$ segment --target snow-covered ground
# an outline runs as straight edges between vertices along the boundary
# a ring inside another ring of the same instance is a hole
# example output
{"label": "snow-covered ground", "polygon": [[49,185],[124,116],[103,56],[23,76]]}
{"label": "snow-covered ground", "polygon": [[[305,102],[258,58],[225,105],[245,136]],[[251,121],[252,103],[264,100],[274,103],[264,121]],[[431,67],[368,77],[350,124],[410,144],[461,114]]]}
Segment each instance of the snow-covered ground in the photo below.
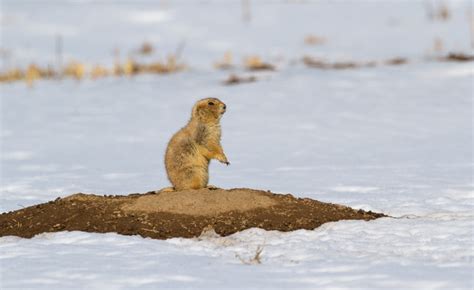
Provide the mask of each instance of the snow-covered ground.
{"label": "snow-covered ground", "polygon": [[[220,97],[229,107],[223,119],[223,146],[232,165],[211,164],[211,183],[224,188],[245,187],[265,189],[382,212],[394,216],[369,222],[349,221],[326,224],[314,230],[283,233],[252,229],[227,237],[207,237],[200,239],[174,239],[163,241],[108,234],[65,232],[40,235],[32,239],[0,237],[0,288],[42,288],[46,289],[89,288],[129,289],[134,288],[314,288],[472,289],[474,285],[473,77],[473,63],[430,62],[425,58],[432,55],[434,38],[442,39],[444,51],[472,52],[469,48],[468,2],[448,2],[452,17],[445,22],[427,20],[425,2],[398,1],[372,2],[251,1],[251,23],[242,22],[240,2],[206,1],[119,2],[105,1],[1,1],[1,47],[11,51],[11,57],[3,62],[3,68],[35,62],[43,65],[54,61],[54,35],[63,35],[65,57],[93,63],[112,64],[114,47],[120,47],[123,55],[147,40],[154,44],[161,58],[184,42],[182,58],[190,67],[188,71],[167,76],[145,75],[129,78],[108,78],[95,81],[39,81],[30,89],[23,82],[0,86],[1,125],[0,212],[10,211],[77,192],[120,194],[153,190],[168,186],[163,164],[163,153],[169,137],[187,121],[192,104],[201,97]],[[220,83],[230,73],[215,70],[211,65],[230,49],[237,65],[244,56],[255,54],[277,63],[278,71],[259,75],[259,82],[229,87]],[[305,54],[333,60],[378,60],[404,56],[411,61],[405,65],[337,71],[309,69],[297,61]],[[322,46],[306,46],[302,40],[310,33],[327,38]],[[261,264],[247,264],[262,246]]]}

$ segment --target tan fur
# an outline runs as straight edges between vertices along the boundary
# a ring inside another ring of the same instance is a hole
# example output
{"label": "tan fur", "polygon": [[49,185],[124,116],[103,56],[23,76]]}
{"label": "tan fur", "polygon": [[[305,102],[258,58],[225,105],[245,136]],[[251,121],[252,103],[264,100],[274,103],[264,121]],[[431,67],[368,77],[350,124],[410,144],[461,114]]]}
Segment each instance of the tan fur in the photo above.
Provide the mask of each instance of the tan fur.
{"label": "tan fur", "polygon": [[229,163],[220,143],[221,135],[220,119],[226,108],[225,104],[216,98],[207,98],[199,101],[193,106],[191,118],[187,125],[176,133],[171,139],[168,144],[165,156],[165,164],[169,180],[172,184],[175,190],[194,189],[199,189],[208,186],[208,169],[210,160],[215,159],[228,165]]}

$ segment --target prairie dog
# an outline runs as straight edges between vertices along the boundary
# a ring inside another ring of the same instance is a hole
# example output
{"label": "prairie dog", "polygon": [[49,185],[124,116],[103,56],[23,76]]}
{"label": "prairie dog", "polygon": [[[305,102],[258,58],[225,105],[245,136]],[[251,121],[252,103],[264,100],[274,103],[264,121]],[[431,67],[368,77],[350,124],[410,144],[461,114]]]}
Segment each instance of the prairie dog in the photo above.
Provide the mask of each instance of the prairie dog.
{"label": "prairie dog", "polygon": [[198,101],[193,107],[191,118],[185,127],[179,130],[171,139],[168,144],[165,155],[165,165],[168,177],[173,186],[173,190],[198,189],[207,187],[209,178],[208,170],[210,160],[215,159],[228,165],[230,164],[224,152],[220,143],[221,135],[220,119],[226,110],[226,106],[223,102],[216,98],[207,98]]}

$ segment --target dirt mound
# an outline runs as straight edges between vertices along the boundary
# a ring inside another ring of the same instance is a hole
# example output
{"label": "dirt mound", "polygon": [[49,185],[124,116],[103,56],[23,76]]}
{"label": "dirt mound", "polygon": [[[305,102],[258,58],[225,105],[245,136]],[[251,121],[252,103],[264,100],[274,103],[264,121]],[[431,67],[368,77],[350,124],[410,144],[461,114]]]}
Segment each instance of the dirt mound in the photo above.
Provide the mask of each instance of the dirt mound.
{"label": "dirt mound", "polygon": [[269,196],[261,193],[261,191],[236,189],[227,191],[223,190],[209,190],[205,189],[203,190],[183,191],[178,193],[174,192],[165,192],[155,195],[146,195],[139,197],[130,204],[126,204],[121,208],[127,212],[167,212],[179,214],[185,214],[198,216],[218,214],[233,211],[243,212],[259,208],[267,208],[278,203]]}
{"label": "dirt mound", "polygon": [[289,194],[284,195],[250,189],[214,190],[203,189],[172,192],[133,194],[126,196],[102,196],[80,193],[45,203],[0,215],[0,236],[12,235],[29,238],[40,233],[62,231],[111,232],[127,235],[139,235],[159,239],[178,237],[192,237],[199,236],[203,230],[213,228],[219,235],[228,235],[248,228],[257,227],[270,230],[290,231],[300,229],[313,229],[327,222],[349,219],[370,220],[385,216],[382,214],[357,210],[344,206],[316,201],[306,198],[296,198]]}

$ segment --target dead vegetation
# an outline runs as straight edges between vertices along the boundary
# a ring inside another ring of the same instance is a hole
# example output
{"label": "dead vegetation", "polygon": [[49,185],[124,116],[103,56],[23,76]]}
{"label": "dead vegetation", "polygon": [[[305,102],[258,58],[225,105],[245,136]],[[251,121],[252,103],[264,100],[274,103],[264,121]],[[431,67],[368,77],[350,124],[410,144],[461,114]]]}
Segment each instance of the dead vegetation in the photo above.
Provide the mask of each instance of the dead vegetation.
{"label": "dead vegetation", "polygon": [[229,51],[227,51],[224,55],[222,59],[219,60],[214,63],[214,67],[217,69],[226,70],[234,68],[232,53]]}
{"label": "dead vegetation", "polygon": [[85,66],[84,64],[77,61],[70,61],[72,62],[68,63],[62,72],[61,76],[75,78],[76,80],[80,80],[84,77],[85,73]]}
{"label": "dead vegetation", "polygon": [[467,11],[468,17],[467,15],[468,21],[470,34],[471,48],[474,48],[474,10],[471,4],[471,8],[470,11]]}
{"label": "dead vegetation", "polygon": [[93,66],[90,72],[90,75],[93,80],[100,78],[106,77],[110,75],[111,73],[111,71],[105,67],[100,65],[97,65]]}
{"label": "dead vegetation", "polygon": [[275,70],[275,66],[269,63],[265,62],[258,56],[251,56],[246,58],[245,57],[244,64],[245,68],[250,71],[257,71],[268,70],[272,71]]}
{"label": "dead vegetation", "polygon": [[148,42],[143,42],[141,46],[138,51],[139,54],[144,55],[150,55],[154,52],[154,48],[152,44]]}
{"label": "dead vegetation", "polygon": [[439,53],[443,51],[444,47],[444,44],[442,39],[438,37],[435,37],[433,41],[433,50],[435,53]]}
{"label": "dead vegetation", "polygon": [[309,56],[304,56],[302,60],[304,64],[308,67],[322,69],[351,69],[362,66],[360,65],[362,64],[358,63],[350,61],[338,62],[328,62],[318,58],[314,58]]}
{"label": "dead vegetation", "polygon": [[[56,73],[49,67],[45,68],[41,68],[35,64],[30,64],[24,73],[16,69],[14,71],[15,73],[11,76],[23,77],[28,85],[32,85],[33,82],[41,78],[50,79],[54,77],[55,77]],[[0,79],[2,79],[1,76]]]}
{"label": "dead vegetation", "polygon": [[256,249],[253,257],[249,259],[245,259],[240,256],[241,255],[235,254],[235,255],[242,263],[248,265],[252,265],[261,264],[261,255],[263,251],[264,247],[263,245],[259,245]]}
{"label": "dead vegetation", "polygon": [[399,57],[388,59],[384,61],[380,62],[376,61],[364,61],[360,62],[350,61],[345,61],[331,62],[323,60],[318,58],[314,58],[309,56],[304,56],[302,60],[307,67],[330,70],[330,69],[337,70],[352,69],[368,67],[373,67],[383,65],[400,65],[408,63],[408,60],[405,58]]}
{"label": "dead vegetation", "polygon": [[226,85],[234,85],[244,83],[249,83],[257,81],[257,78],[254,76],[242,76],[242,77],[235,74],[230,74],[228,78],[223,82]]}
{"label": "dead vegetation", "polygon": [[[268,62],[263,61],[261,57],[255,55],[253,56],[245,57],[243,61],[243,65],[245,70],[252,71],[273,71],[276,69],[274,65]],[[233,62],[233,56],[231,51],[226,51],[222,58],[213,63],[214,68],[221,70],[226,70],[235,69],[236,67]],[[238,78],[234,77],[230,77],[229,84],[239,83]],[[250,80],[254,82],[254,79]]]}
{"label": "dead vegetation", "polygon": [[5,72],[0,74],[0,83],[5,82],[13,82],[17,80],[25,79],[25,72],[17,68],[13,68],[15,69],[11,69]]}
{"label": "dead vegetation", "polygon": [[400,65],[408,63],[408,60],[406,58],[398,57],[394,57],[396,58],[389,59],[384,62],[387,65]]}
{"label": "dead vegetation", "polygon": [[0,83],[6,83],[18,81],[25,81],[30,87],[37,81],[43,79],[56,79],[71,78],[79,81],[86,78],[94,80],[101,78],[112,76],[132,76],[140,74],[165,74],[172,73],[184,70],[186,66],[178,60],[175,55],[170,55],[163,61],[154,61],[146,63],[140,63],[131,58],[129,58],[123,62],[118,61],[110,68],[99,64],[93,65],[88,65],[79,61],[71,61],[62,68],[58,69],[54,69],[50,66],[42,67],[33,63],[29,65],[26,69],[14,68],[0,73]]}
{"label": "dead vegetation", "polygon": [[427,0],[425,3],[425,8],[428,19],[432,20],[433,21],[446,21],[450,19],[451,17],[451,11],[450,9],[445,2],[441,1],[437,1]]}
{"label": "dead vegetation", "polygon": [[[6,70],[0,73],[0,83],[6,83],[20,81],[24,81],[28,86],[32,86],[36,81],[43,79],[59,79],[68,78],[77,80],[88,79],[96,80],[102,78],[114,76],[133,76],[139,74],[165,74],[177,72],[184,70],[187,66],[179,60],[184,46],[184,42],[179,43],[178,47],[174,53],[170,54],[163,60],[155,60],[138,62],[132,57],[148,56],[154,53],[155,49],[151,43],[144,41],[139,48],[129,52],[128,57],[124,60],[121,58],[120,49],[116,47],[112,52],[114,60],[113,65],[109,67],[99,64],[90,64],[76,60],[71,60],[63,66],[63,39],[61,35],[57,35],[55,39],[55,66],[49,65],[43,67],[34,63],[29,64],[26,68],[14,67]],[[11,57],[11,52],[0,48],[0,56],[5,64]]]}
{"label": "dead vegetation", "polygon": [[323,37],[317,36],[312,34],[308,34],[304,39],[304,43],[307,45],[315,46],[317,45],[321,45],[325,43],[326,41],[327,40]]}
{"label": "dead vegetation", "polygon": [[474,61],[474,55],[472,55],[461,53],[449,53],[448,55],[440,58],[440,60],[444,61],[453,62],[465,62]]}
{"label": "dead vegetation", "polygon": [[[396,57],[380,61],[363,61],[359,62],[351,61],[346,61],[330,62],[319,58],[315,58],[310,56],[303,56],[302,61],[307,67],[319,69],[330,70],[339,70],[350,69],[365,68],[379,66],[397,66],[406,64],[410,62],[407,58],[401,57]],[[470,54],[462,53],[457,53],[451,52],[444,56],[440,57],[429,57],[428,60],[433,61],[456,62],[465,62],[474,61],[474,55]]]}
{"label": "dead vegetation", "polygon": [[[48,65],[44,67],[33,63],[29,64],[26,68],[15,67],[0,73],[0,83],[8,83],[18,81],[24,81],[28,86],[32,86],[36,81],[44,79],[61,79],[66,78],[78,80],[89,79],[95,80],[107,77],[116,77],[125,76],[130,77],[140,74],[166,74],[178,72],[186,69],[186,65],[180,61],[180,56],[184,46],[182,41],[174,53],[162,60],[148,61],[137,61],[137,50],[124,60],[120,59],[120,49],[114,49],[114,64],[109,67],[99,64],[90,65],[80,61],[72,60],[63,65],[61,45],[57,44],[57,62],[55,66]],[[322,58],[317,58],[310,56],[304,56],[301,60],[306,67],[327,70],[342,70],[383,66],[396,66],[409,63],[409,59],[402,57],[396,57],[384,60],[356,61],[329,61]],[[244,58],[244,69],[248,71],[272,71],[277,70],[273,64],[263,61],[260,56],[255,55]],[[474,60],[474,55],[462,53],[450,53],[444,56],[427,58],[431,61],[464,62]],[[237,68],[234,64],[232,52],[228,51],[220,59],[213,64],[214,68],[222,70],[233,70]],[[233,85],[258,81],[255,75],[241,76],[233,73],[221,82],[225,85]],[[145,41],[138,50],[139,55],[151,55],[154,51],[153,45]],[[440,53],[443,49],[443,41],[439,38],[435,38],[433,44],[433,51]],[[311,35],[305,38],[305,43],[315,44],[322,43],[323,38]],[[0,48],[0,54],[10,55],[8,51]]]}

